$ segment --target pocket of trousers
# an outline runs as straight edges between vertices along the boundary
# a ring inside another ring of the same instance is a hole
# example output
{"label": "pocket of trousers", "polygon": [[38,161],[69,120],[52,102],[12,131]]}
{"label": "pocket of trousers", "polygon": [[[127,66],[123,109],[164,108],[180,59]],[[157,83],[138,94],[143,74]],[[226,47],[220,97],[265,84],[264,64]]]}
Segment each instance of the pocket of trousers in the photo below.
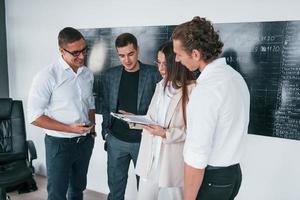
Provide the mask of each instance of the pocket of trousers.
{"label": "pocket of trousers", "polygon": [[229,199],[229,198],[232,194],[234,188],[234,184],[230,184],[216,183],[209,182],[207,185],[207,189],[210,197],[215,200]]}
{"label": "pocket of trousers", "polygon": [[219,188],[229,188],[233,186],[233,184],[220,184],[208,183],[208,187]]}

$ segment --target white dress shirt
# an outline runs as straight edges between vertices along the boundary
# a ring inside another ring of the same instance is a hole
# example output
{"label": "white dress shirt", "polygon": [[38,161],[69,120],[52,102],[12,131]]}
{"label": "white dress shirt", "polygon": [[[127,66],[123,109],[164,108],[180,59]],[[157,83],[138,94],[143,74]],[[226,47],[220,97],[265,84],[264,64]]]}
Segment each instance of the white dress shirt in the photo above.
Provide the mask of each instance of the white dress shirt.
{"label": "white dress shirt", "polygon": [[[67,124],[80,123],[89,123],[88,113],[91,109],[95,109],[93,93],[92,91],[94,78],[92,72],[87,67],[83,66],[78,69],[76,74],[71,68],[61,57],[57,62],[47,67],[37,74],[34,79],[29,93],[27,111],[29,123],[31,123],[41,116],[45,115],[60,122]],[[73,133],[69,133],[45,129],[46,134],[56,137],[62,137],[69,138],[78,136],[78,134]]]}
{"label": "white dress shirt", "polygon": [[184,159],[187,164],[198,169],[203,169],[208,165],[226,167],[240,162],[242,152],[243,139],[247,133],[249,120],[250,97],[248,88],[242,76],[226,63],[225,58],[219,58],[206,66],[197,80],[196,86],[192,92],[187,108],[187,135],[184,150]]}

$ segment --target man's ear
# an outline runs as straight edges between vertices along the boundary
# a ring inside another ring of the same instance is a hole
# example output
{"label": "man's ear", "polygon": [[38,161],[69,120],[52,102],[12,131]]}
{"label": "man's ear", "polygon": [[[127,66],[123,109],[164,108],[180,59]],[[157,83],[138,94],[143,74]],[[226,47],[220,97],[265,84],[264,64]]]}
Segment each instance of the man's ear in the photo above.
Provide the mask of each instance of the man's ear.
{"label": "man's ear", "polygon": [[202,58],[202,53],[198,50],[197,49],[193,49],[191,54],[192,58],[198,61],[200,61]]}
{"label": "man's ear", "polygon": [[60,47],[59,50],[60,54],[63,55],[63,48]]}

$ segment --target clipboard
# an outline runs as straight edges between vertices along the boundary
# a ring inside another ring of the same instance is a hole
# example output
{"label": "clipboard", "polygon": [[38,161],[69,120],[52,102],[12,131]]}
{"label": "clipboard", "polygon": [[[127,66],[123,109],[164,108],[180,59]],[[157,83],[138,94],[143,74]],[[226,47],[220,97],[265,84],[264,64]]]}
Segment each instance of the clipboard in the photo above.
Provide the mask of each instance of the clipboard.
{"label": "clipboard", "polygon": [[116,118],[126,122],[129,123],[145,125],[150,125],[150,124],[154,125],[158,125],[158,124],[150,119],[145,115],[127,115],[116,113],[111,112],[110,115]]}

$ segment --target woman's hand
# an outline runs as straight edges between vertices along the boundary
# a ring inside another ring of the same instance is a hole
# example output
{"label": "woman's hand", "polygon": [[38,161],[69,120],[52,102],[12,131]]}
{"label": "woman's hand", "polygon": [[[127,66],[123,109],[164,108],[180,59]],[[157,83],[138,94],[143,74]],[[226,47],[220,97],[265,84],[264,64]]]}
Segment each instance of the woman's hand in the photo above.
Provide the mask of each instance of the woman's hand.
{"label": "woman's hand", "polygon": [[162,137],[162,138],[166,138],[166,129],[158,125],[142,125],[142,128],[145,129],[151,133],[151,134]]}

